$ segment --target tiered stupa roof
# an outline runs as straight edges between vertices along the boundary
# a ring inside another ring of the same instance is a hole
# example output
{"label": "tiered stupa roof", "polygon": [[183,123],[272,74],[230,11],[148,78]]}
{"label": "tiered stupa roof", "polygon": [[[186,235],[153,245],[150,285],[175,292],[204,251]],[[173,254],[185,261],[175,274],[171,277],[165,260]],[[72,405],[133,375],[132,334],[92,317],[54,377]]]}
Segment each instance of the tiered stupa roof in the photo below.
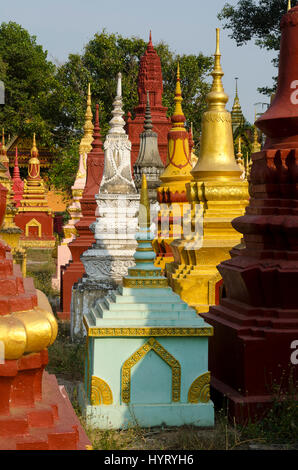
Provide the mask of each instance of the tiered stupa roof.
{"label": "tiered stupa roof", "polygon": [[242,111],[238,94],[238,86],[237,82],[238,78],[236,78],[236,85],[235,96],[231,113],[232,119],[232,125],[233,133],[237,128],[242,126],[244,122],[244,117]]}
{"label": "tiered stupa roof", "polygon": [[156,189],[160,184],[160,180],[159,178],[164,166],[161,160],[158,148],[158,138],[157,133],[153,131],[153,127],[151,115],[149,93],[147,91],[147,102],[144,123],[144,130],[140,135],[140,148],[138,158],[134,166],[134,176],[137,189],[141,189],[142,175],[145,174],[148,181],[150,200],[156,200]]}

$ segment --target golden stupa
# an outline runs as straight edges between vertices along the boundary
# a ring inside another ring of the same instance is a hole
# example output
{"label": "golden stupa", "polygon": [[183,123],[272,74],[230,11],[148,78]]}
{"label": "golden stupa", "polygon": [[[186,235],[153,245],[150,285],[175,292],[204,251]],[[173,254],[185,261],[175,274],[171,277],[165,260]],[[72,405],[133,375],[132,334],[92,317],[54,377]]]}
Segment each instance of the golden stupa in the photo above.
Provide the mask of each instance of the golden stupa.
{"label": "golden stupa", "polygon": [[189,134],[185,126],[186,119],[183,112],[181,103],[183,101],[181,89],[179,63],[177,69],[177,76],[174,102],[175,100],[175,109],[171,118],[172,126],[168,134],[168,150],[166,166],[164,171],[160,177],[162,183],[157,190],[157,198],[161,208],[158,215],[158,235],[152,244],[157,255],[155,265],[163,269],[166,263],[173,261],[173,257],[170,246],[172,240],[182,237],[182,226],[183,206],[188,203],[186,192],[186,183],[189,183],[192,179],[191,173],[192,167],[189,143]]}
{"label": "golden stupa", "polygon": [[[231,115],[225,108],[228,98],[223,88],[222,81],[223,72],[220,64],[219,35],[219,29],[216,29],[216,48],[214,69],[212,73],[213,81],[211,90],[207,97],[208,108],[203,116],[200,154],[197,164],[191,172],[194,180],[187,185],[187,193],[188,199],[192,206],[192,230],[193,234],[180,240],[175,240],[171,245],[174,256],[174,262],[166,266],[166,273],[173,290],[180,295],[183,300],[196,309],[198,313],[208,311],[210,305],[218,303],[220,293],[221,277],[216,267],[219,262],[230,257],[230,250],[241,242],[241,235],[232,227],[231,222],[234,218],[243,215],[245,208],[248,203],[248,183],[242,179],[243,169],[237,164],[234,153]],[[199,229],[196,225],[194,214],[200,215],[200,210],[203,215],[199,220]]]}

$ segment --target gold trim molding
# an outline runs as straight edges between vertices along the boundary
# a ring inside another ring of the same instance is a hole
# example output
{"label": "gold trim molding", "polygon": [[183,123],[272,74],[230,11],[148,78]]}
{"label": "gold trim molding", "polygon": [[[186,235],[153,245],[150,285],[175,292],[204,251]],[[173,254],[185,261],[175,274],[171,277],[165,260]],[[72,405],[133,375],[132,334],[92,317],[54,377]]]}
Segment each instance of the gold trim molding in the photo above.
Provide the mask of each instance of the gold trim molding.
{"label": "gold trim molding", "polygon": [[25,236],[28,237],[29,235],[29,228],[32,227],[38,227],[38,237],[41,237],[42,235],[42,226],[40,222],[39,222],[34,218],[33,218],[26,224],[25,229]]}
{"label": "gold trim molding", "polygon": [[177,337],[188,336],[192,337],[199,336],[213,336],[213,327],[189,328],[162,327],[124,328],[107,328],[89,327],[84,317],[84,324],[86,328],[89,337],[153,337],[151,336],[159,337],[170,336]]}
{"label": "gold trim molding", "polygon": [[124,363],[122,367],[121,378],[121,398],[124,403],[130,403],[131,379],[131,368],[138,363],[149,351],[153,350],[172,368],[172,402],[180,402],[181,374],[181,367],[179,361],[174,358],[155,338],[151,338],[131,356]]}
{"label": "gold trim molding", "polygon": [[95,376],[92,376],[91,381],[91,390],[90,399],[91,405],[95,406],[102,405],[109,405],[113,404],[113,397],[112,392],[109,386],[104,380],[99,378]]}
{"label": "gold trim molding", "polygon": [[210,379],[211,375],[210,372],[206,372],[195,379],[189,389],[188,396],[188,402],[191,403],[205,403],[209,402],[210,398]]}

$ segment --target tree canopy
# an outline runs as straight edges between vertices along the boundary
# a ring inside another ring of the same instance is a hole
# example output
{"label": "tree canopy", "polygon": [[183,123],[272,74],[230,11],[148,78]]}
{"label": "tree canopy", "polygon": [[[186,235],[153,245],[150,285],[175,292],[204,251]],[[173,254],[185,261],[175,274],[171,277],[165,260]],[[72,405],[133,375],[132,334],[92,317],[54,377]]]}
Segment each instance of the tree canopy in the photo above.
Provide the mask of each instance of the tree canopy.
{"label": "tree canopy", "polygon": [[[237,45],[241,46],[252,40],[260,47],[269,50],[279,51],[280,43],[280,20],[287,10],[287,0],[239,0],[235,7],[227,2],[217,17],[224,22],[224,29],[231,29],[230,37],[235,40]],[[258,90],[265,94],[271,95],[276,86],[276,77],[273,87],[265,87]],[[278,66],[278,56],[273,61],[274,65]],[[292,0],[292,7],[297,3]]]}
{"label": "tree canopy", "polygon": [[[104,30],[96,34],[85,46],[82,54],[70,54],[66,62],[59,67],[48,60],[46,51],[36,43],[36,37],[31,35],[17,23],[1,23],[0,30],[0,78],[5,83],[6,93],[6,103],[0,110],[0,121],[9,134],[21,133],[31,136],[35,131],[39,143],[49,147],[57,156],[49,172],[48,177],[51,183],[58,188],[70,190],[76,173],[78,162],[78,145],[83,133],[87,86],[91,84],[93,113],[97,102],[100,106],[100,125],[103,138],[107,132],[116,90],[116,77],[118,72],[122,72],[122,84],[124,112],[132,112],[138,101],[137,90],[137,80],[140,58],[144,53],[148,43],[137,37],[126,38],[118,34],[109,34]],[[202,55],[177,55],[170,50],[168,45],[162,42],[154,46],[161,59],[164,84],[163,104],[168,107],[168,116],[173,113],[177,63],[179,60],[183,98],[183,109],[187,119],[187,124],[193,123],[195,142],[199,141],[202,114],[206,107],[205,97],[210,88],[206,81],[213,63],[213,58]]]}

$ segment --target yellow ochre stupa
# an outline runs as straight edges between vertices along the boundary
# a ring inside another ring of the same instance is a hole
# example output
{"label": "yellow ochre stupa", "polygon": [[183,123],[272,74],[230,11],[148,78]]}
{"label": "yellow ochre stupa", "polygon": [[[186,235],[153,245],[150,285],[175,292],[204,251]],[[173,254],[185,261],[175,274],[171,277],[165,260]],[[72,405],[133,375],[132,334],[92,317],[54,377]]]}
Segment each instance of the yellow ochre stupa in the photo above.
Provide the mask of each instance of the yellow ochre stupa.
{"label": "yellow ochre stupa", "polygon": [[[219,29],[216,29],[216,48],[214,69],[212,73],[213,81],[211,90],[207,96],[208,109],[203,116],[200,155],[197,164],[191,172],[194,180],[187,185],[187,194],[189,201],[192,205],[192,230],[194,235],[188,239],[174,240],[171,247],[176,261],[166,266],[166,274],[170,284],[176,293],[199,313],[208,311],[210,305],[218,303],[221,282],[221,277],[216,267],[219,262],[230,257],[229,253],[231,249],[241,241],[241,235],[232,227],[231,222],[234,218],[243,215],[245,207],[248,203],[248,189],[247,182],[240,179],[243,172],[235,160],[232,129],[231,115],[225,108],[228,98],[223,88],[222,81],[223,72],[220,64],[219,35]],[[196,224],[193,216],[198,205],[202,205],[203,211],[201,230],[194,231]]]}
{"label": "yellow ochre stupa", "polygon": [[166,166],[164,171],[160,177],[162,184],[157,190],[157,198],[160,205],[160,210],[158,216],[158,235],[153,243],[154,249],[157,254],[155,265],[163,269],[166,263],[173,261],[173,256],[171,251],[170,244],[174,239],[181,238],[182,234],[183,205],[188,204],[185,185],[192,180],[191,172],[192,167],[189,143],[189,135],[184,123],[186,120],[182,108],[182,101],[183,101],[181,89],[179,63],[177,69],[177,76],[174,102],[175,100],[175,109],[171,119],[172,127],[168,134],[168,149]]}

